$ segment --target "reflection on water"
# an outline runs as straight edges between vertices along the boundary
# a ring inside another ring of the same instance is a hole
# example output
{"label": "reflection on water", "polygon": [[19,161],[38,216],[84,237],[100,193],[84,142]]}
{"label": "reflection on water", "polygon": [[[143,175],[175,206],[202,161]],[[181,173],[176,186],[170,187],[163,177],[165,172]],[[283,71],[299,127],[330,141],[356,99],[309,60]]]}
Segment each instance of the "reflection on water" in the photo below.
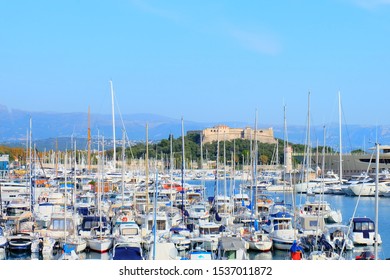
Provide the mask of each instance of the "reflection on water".
{"label": "reflection on water", "polygon": [[[289,251],[278,250],[274,250],[267,252],[260,252],[254,251],[250,250],[252,251],[248,251],[249,259],[252,260],[290,260],[290,256]],[[342,257],[346,260],[354,260],[356,256],[360,255],[361,253],[365,251],[374,252],[374,247],[372,246],[358,246],[351,250],[347,251],[343,253]],[[378,248],[378,258],[381,259],[385,259],[382,248],[380,245]],[[303,255],[308,256],[309,252],[305,252]]]}
{"label": "reflection on water", "polygon": [[249,251],[249,259],[252,260],[272,260],[273,258],[272,252],[271,251],[267,252],[263,252]]}
{"label": "reflection on water", "polygon": [[10,260],[30,260],[32,259],[31,256],[32,255],[31,252],[21,251],[8,251],[7,255],[7,259]]}
{"label": "reflection on water", "polygon": [[86,254],[86,258],[84,259],[91,260],[110,260],[111,256],[112,255],[108,252],[102,253],[91,251]]}

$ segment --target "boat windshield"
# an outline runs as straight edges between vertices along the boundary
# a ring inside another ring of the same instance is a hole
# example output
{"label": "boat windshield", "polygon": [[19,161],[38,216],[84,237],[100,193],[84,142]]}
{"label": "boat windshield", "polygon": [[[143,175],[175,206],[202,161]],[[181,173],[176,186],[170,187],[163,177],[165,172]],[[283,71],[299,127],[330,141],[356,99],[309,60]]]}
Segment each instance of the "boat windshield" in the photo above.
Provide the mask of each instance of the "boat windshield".
{"label": "boat windshield", "polygon": [[368,231],[373,231],[375,230],[374,223],[372,222],[368,222],[368,221],[366,222],[359,222],[355,223],[355,230],[358,231],[365,231],[370,230]]}
{"label": "boat windshield", "polygon": [[136,228],[123,228],[122,231],[122,235],[129,236],[138,235],[138,229]]}
{"label": "boat windshield", "polygon": [[[65,230],[65,220],[63,219],[54,219],[50,225],[49,228],[50,230],[61,231]],[[66,230],[69,231],[73,230],[73,225],[72,221],[67,219],[66,222]]]}
{"label": "boat windshield", "polygon": [[213,234],[219,234],[219,227],[209,227],[207,228],[200,228],[200,234],[206,235]]}

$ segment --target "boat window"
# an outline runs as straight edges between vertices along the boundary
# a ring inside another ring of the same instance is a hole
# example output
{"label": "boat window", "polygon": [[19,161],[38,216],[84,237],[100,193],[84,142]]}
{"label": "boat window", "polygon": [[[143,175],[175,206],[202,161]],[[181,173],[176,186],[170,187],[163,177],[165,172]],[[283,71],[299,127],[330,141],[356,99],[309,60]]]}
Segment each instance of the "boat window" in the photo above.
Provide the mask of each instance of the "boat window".
{"label": "boat window", "polygon": [[[54,219],[49,228],[51,230],[65,230],[65,220],[63,219],[56,219],[55,221]],[[66,230],[71,231],[69,230],[73,230],[73,224],[70,220],[66,220]]]}
{"label": "boat window", "polygon": [[370,222],[369,224],[369,228],[367,229],[371,230],[375,230],[375,227],[373,222]]}
{"label": "boat window", "polygon": [[339,231],[335,231],[332,236],[335,237],[343,237],[344,233],[343,235],[343,232]]}
{"label": "boat window", "polygon": [[200,233],[203,234],[219,234],[219,226],[218,228],[216,227],[214,228],[200,228]]}
{"label": "boat window", "polygon": [[166,221],[164,220],[160,221],[157,221],[157,230],[165,230],[166,228]]}
{"label": "boat window", "polygon": [[362,223],[355,223],[355,230],[360,231],[362,230]]}
{"label": "boat window", "polygon": [[122,235],[138,235],[138,229],[136,228],[124,228],[122,231]]}
{"label": "boat window", "polygon": [[95,227],[98,227],[99,225],[99,221],[97,220],[93,220],[89,221],[86,221],[84,224],[84,230],[90,230]]}
{"label": "boat window", "polygon": [[289,224],[285,222],[281,223],[280,223],[276,225],[275,225],[274,229],[277,230],[284,230],[289,229]]}
{"label": "boat window", "polygon": [[362,225],[362,230],[368,230],[369,228],[369,223],[367,222],[363,222]]}
{"label": "boat window", "polygon": [[316,227],[318,225],[317,221],[309,221],[309,226],[312,227]]}

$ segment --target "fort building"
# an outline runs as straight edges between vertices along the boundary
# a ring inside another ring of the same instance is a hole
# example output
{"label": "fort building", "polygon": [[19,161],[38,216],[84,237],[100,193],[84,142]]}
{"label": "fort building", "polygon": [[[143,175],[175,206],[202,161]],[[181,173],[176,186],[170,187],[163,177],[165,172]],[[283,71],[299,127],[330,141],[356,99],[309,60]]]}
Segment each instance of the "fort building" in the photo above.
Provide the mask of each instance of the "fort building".
{"label": "fort building", "polygon": [[263,129],[256,129],[256,138],[255,137],[255,130],[249,127],[243,128],[245,129],[239,128],[231,128],[225,125],[219,125],[212,128],[207,128],[202,131],[203,143],[208,143],[219,140],[220,141],[225,141],[223,140],[230,141],[236,139],[242,139],[251,140],[257,139],[258,141],[262,143],[275,144],[277,140],[274,137],[273,128]]}

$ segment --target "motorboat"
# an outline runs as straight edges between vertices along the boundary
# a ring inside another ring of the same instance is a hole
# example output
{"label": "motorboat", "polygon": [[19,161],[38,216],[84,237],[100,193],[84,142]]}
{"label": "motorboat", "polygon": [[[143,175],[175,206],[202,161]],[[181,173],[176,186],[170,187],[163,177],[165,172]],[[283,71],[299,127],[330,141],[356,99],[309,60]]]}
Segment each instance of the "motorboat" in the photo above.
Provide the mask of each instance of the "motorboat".
{"label": "motorboat", "polygon": [[[375,225],[374,221],[367,217],[354,217],[350,222],[351,231],[349,236],[355,245],[363,245],[367,246],[374,245],[375,243]],[[382,242],[382,240],[380,234],[378,233],[377,243],[379,246]]]}
{"label": "motorboat", "polygon": [[112,238],[113,236],[114,246],[117,244],[122,244],[123,247],[126,244],[131,247],[141,247],[142,240],[141,231],[138,225],[133,221],[118,221],[113,225]]}
{"label": "motorboat", "polygon": [[340,210],[336,210],[332,209],[329,203],[325,201],[321,201],[315,200],[317,201],[306,201],[300,208],[300,214],[318,215],[323,216],[325,223],[341,223],[342,221],[342,214]]}
{"label": "motorboat", "polygon": [[191,232],[187,228],[181,227],[172,227],[170,230],[168,237],[165,239],[167,240],[175,245],[175,248],[179,251],[189,250],[190,248],[191,241],[190,240]]}
{"label": "motorboat", "polygon": [[247,243],[239,237],[222,236],[219,240],[218,243],[218,248],[217,259],[224,260],[244,260],[248,259],[247,253],[246,253],[248,248]]}
{"label": "motorboat", "polygon": [[8,247],[9,251],[14,252],[31,252],[31,248],[32,242],[34,238],[31,234],[25,233],[18,233],[7,237],[8,241]]}
{"label": "motorboat", "polygon": [[281,250],[289,250],[297,236],[298,232],[293,226],[293,222],[291,213],[286,212],[279,212],[275,214],[270,214],[267,223],[262,225],[263,230],[269,233],[269,237],[272,239],[274,248]]}
{"label": "motorboat", "polygon": [[223,230],[223,226],[214,222],[206,222],[208,223],[203,223],[199,225],[199,237],[207,239],[211,241],[206,243],[204,249],[208,250],[209,251],[216,251],[218,248],[218,241],[221,236],[221,231]]}
{"label": "motorboat", "polygon": [[354,248],[354,244],[352,239],[348,236],[349,227],[347,225],[337,224],[333,224],[331,225],[326,225],[324,231],[325,237],[328,242],[332,245],[334,250],[342,251],[343,250],[351,250]]}
{"label": "motorboat", "polygon": [[191,204],[189,207],[187,211],[188,211],[188,215],[187,219],[189,223],[190,221],[196,224],[207,222],[209,222],[210,216],[206,203],[198,202],[199,203]]}
{"label": "motorboat", "polygon": [[248,243],[249,247],[249,249],[262,252],[266,252],[271,250],[273,244],[272,239],[268,236],[270,235],[266,233],[263,231],[259,230],[257,231],[249,232],[245,233],[241,236],[244,241]]}

